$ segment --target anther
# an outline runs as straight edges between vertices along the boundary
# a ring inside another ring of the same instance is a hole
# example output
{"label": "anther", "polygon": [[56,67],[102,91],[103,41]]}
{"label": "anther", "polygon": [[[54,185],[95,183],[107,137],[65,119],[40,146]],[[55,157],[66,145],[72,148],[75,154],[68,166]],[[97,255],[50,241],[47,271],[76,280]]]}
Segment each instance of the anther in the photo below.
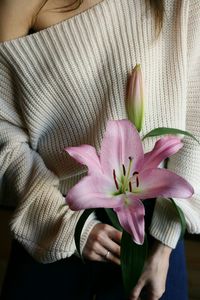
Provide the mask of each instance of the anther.
{"label": "anther", "polygon": [[115,170],[113,168],[113,175],[114,181],[117,189],[118,191],[119,187],[116,176]]}
{"label": "anther", "polygon": [[133,176],[138,175],[139,174],[136,170],[133,174]]}
{"label": "anther", "polygon": [[139,187],[139,177],[137,175],[136,180],[136,187]]}
{"label": "anther", "polygon": [[129,191],[132,192],[132,185],[130,181],[129,184]]}
{"label": "anther", "polygon": [[126,170],[124,164],[122,164],[123,171],[123,175],[126,176]]}

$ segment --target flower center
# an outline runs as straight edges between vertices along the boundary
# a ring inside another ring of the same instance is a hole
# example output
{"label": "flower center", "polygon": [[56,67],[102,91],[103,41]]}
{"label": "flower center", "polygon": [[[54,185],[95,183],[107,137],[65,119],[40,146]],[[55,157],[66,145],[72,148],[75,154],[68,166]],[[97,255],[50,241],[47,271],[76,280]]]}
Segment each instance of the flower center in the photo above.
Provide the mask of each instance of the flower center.
{"label": "flower center", "polygon": [[119,178],[117,177],[115,169],[113,171],[113,177],[117,192],[116,194],[126,194],[124,193],[129,192],[133,193],[138,191],[139,183],[139,174],[137,171],[135,172],[131,175],[131,171],[133,162],[133,158],[131,157],[129,157],[129,164],[127,170],[124,164],[122,164],[122,174],[121,178]]}

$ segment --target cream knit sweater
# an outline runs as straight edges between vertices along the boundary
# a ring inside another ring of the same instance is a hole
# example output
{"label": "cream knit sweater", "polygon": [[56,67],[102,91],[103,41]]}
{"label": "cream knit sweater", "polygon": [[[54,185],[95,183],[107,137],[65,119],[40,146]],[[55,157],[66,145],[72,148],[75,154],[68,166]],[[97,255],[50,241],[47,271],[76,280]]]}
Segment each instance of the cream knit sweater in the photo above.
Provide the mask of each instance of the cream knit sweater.
{"label": "cream knit sweater", "polygon": [[[86,169],[79,166],[63,151],[64,147],[86,143],[91,144],[99,149],[107,120],[127,118],[124,104],[128,75],[137,62],[141,64],[145,81],[146,107],[145,124],[142,135],[156,127],[163,126],[185,129],[200,137],[200,0],[182,0],[177,20],[175,14],[177,0],[165,0],[166,9],[163,29],[158,39],[154,39],[154,20],[148,11],[146,17],[144,1],[126,0],[103,0],[98,4],[78,15],[34,34],[9,41],[0,44],[0,159],[1,203],[17,205],[11,223],[11,229],[14,235],[37,260],[47,263],[72,255],[75,251],[73,235],[75,226],[82,212],[73,212],[66,206],[64,195],[86,173]],[[188,231],[192,233],[200,233],[200,149],[197,143],[190,139],[184,138],[185,145],[181,151],[170,159],[169,168],[184,177],[194,186],[195,195],[189,200],[176,199],[177,204],[181,207],[186,217]],[[151,234],[169,246],[175,247],[180,233],[180,225],[169,200],[158,199],[151,227]],[[94,215],[86,222],[82,236],[82,248],[85,243],[89,233],[97,221]],[[153,138],[145,141],[145,151],[151,150],[154,142]]]}

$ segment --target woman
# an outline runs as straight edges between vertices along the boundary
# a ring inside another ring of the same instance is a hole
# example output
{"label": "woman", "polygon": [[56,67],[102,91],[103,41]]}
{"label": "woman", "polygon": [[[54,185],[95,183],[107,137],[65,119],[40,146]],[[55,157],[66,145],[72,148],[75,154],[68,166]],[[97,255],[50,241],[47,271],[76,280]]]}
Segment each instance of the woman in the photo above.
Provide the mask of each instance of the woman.
{"label": "woman", "polygon": [[[15,240],[3,291],[1,299],[14,299],[53,298],[66,295],[66,299],[91,299],[95,294],[97,299],[125,299],[120,276],[119,261],[121,233],[106,222],[105,216],[93,214],[86,222],[81,238],[81,247],[83,255],[88,261],[84,266],[76,255],[73,237],[75,226],[82,212],[72,212],[65,203],[65,193],[86,174],[86,170],[79,166],[64,153],[64,147],[86,143],[99,147],[108,119],[121,119],[127,117],[124,102],[128,75],[136,63],[141,63],[144,72],[146,96],[146,111],[144,132],[148,132],[153,128],[163,126],[185,129],[199,137],[200,127],[198,120],[200,113],[198,97],[200,90],[200,44],[198,39],[200,24],[200,5],[198,0],[169,1],[99,0],[86,0],[82,1],[68,0],[35,0],[28,4],[22,0],[5,0],[0,2],[0,20],[1,106],[1,131],[0,140],[1,150],[2,202],[16,206],[11,222],[11,230]],[[150,234],[155,240],[141,276],[130,297],[134,300],[144,297],[149,300],[165,299],[187,299],[187,288],[183,255],[183,244],[178,242],[180,234],[180,225],[176,214],[169,201],[162,199],[157,199],[149,230]],[[187,179],[195,187],[195,193],[191,200],[176,200],[186,216],[188,231],[192,233],[200,232],[200,194],[198,188],[198,179],[200,167],[199,146],[189,139],[185,139],[185,147],[169,160],[169,168]],[[145,150],[152,149],[153,141],[146,141]]]}

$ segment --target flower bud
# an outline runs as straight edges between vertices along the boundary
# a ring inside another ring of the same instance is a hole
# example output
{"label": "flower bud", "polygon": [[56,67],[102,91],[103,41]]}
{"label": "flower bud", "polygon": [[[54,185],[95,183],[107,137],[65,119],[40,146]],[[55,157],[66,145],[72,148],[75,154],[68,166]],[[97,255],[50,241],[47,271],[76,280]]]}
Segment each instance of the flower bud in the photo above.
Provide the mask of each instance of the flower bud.
{"label": "flower bud", "polygon": [[141,131],[143,123],[144,115],[144,101],[143,82],[141,68],[142,67],[138,64],[137,64],[132,71],[132,73],[130,77],[128,85],[127,100],[127,111],[129,120],[134,124],[138,131],[139,132]]}

